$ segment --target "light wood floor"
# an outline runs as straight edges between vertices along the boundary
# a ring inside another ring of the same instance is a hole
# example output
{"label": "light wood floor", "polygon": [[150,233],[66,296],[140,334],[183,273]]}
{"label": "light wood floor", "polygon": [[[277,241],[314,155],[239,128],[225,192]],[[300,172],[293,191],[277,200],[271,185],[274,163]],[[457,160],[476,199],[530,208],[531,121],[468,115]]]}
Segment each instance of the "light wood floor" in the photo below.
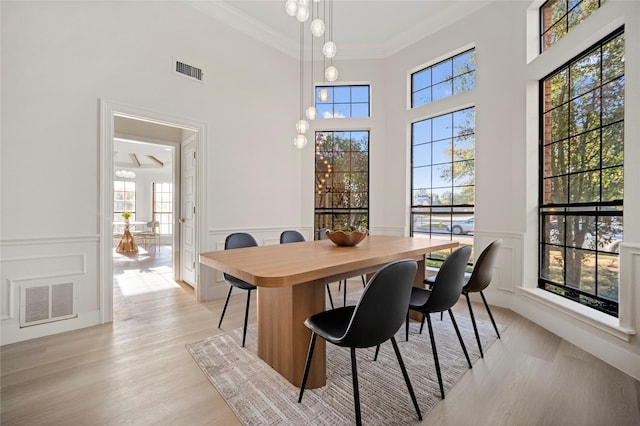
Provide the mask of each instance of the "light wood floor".
{"label": "light wood floor", "polygon": [[[162,247],[159,254],[136,259],[120,258],[115,260],[115,318],[114,323],[1,347],[1,425],[233,425],[239,422],[187,353],[185,344],[219,333],[217,326],[223,300],[197,304],[192,288],[172,282],[168,264],[169,247]],[[508,310],[493,308],[497,321],[508,327],[502,336],[447,394],[424,418],[423,425],[640,425],[640,383],[572,345]],[[245,294],[238,292],[230,303],[223,325],[223,331],[242,326]],[[362,287],[358,277],[348,284],[353,291]],[[475,310],[479,317],[485,318],[483,306],[478,305]],[[455,308],[464,314],[467,307],[460,302]],[[255,321],[255,299],[253,301],[250,321]],[[332,292],[337,296],[337,284]]]}

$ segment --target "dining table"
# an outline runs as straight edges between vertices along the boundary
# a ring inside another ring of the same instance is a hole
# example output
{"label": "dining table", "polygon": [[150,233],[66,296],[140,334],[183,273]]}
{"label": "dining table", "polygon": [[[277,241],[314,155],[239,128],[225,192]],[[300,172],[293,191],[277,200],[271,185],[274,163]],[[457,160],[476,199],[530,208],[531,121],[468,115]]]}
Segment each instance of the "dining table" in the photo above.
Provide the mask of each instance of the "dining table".
{"label": "dining table", "polygon": [[[200,253],[199,260],[201,264],[231,275],[257,286],[257,355],[270,366],[295,386],[301,386],[311,332],[303,323],[309,316],[326,310],[325,284],[361,275],[370,276],[387,263],[410,258],[419,262],[414,284],[422,288],[425,275],[425,257],[427,253],[458,247],[458,242],[425,238],[369,235],[359,245],[348,247],[335,245],[331,240],[321,240],[284,244],[267,245],[227,250],[222,250]],[[306,388],[317,388],[326,385],[326,351],[324,339],[317,340]]]}
{"label": "dining table", "polygon": [[138,252],[138,247],[133,236],[130,231],[130,226],[133,226],[146,224],[146,222],[126,221],[124,222],[113,222],[113,226],[123,226],[124,230],[120,240],[116,249],[116,253],[134,253]]}

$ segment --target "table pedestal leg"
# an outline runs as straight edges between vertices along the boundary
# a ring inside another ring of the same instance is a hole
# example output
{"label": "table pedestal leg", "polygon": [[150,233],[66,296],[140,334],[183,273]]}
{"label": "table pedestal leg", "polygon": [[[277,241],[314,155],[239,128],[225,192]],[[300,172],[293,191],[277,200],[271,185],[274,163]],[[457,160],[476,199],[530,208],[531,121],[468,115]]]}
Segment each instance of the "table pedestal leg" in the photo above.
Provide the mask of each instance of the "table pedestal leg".
{"label": "table pedestal leg", "polygon": [[133,237],[130,232],[127,225],[124,231],[123,236],[116,249],[116,253],[129,253],[138,252],[138,248]]}
{"label": "table pedestal leg", "polygon": [[[258,335],[258,356],[293,384],[297,387],[301,386],[307,354],[311,336],[311,331],[304,325],[304,321],[310,316],[325,310],[325,286],[321,283],[310,282],[292,286],[272,288],[258,287],[257,313]],[[317,338],[313,358],[306,387],[310,389],[324,386],[326,382],[326,360],[325,341],[321,338]]]}

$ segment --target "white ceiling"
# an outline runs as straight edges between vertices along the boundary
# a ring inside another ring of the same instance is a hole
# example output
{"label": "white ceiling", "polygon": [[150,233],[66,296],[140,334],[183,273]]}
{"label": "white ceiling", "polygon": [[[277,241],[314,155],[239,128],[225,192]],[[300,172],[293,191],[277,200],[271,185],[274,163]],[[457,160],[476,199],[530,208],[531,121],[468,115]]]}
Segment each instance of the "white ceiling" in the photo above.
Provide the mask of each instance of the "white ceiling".
{"label": "white ceiling", "polygon": [[[496,0],[334,0],[333,4],[334,40],[338,46],[338,58],[349,59],[382,58],[386,57],[474,12]],[[278,49],[293,57],[299,57],[299,22],[285,13],[283,0],[208,0],[188,3],[194,7],[234,28]],[[319,15],[323,15],[321,5]],[[308,21],[306,27],[308,32]]]}
{"label": "white ceiling", "polygon": [[183,140],[190,136],[193,132],[185,129],[116,115],[114,119],[114,168],[137,172],[148,171],[171,170],[173,162],[173,153]]}

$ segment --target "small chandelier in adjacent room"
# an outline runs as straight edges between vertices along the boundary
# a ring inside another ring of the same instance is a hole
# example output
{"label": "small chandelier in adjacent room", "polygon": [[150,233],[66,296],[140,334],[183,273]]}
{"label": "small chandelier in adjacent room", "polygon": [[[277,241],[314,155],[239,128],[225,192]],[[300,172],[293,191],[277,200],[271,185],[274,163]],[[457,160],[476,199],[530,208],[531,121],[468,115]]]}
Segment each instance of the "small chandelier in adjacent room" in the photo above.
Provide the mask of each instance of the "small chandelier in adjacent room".
{"label": "small chandelier in adjacent room", "polygon": [[[326,59],[330,61],[329,66],[325,68],[323,75],[325,81],[334,82],[338,77],[338,70],[333,64],[333,59],[337,52],[337,47],[333,39],[333,0],[285,0],[285,11],[288,15],[296,18],[300,23],[300,116],[296,124],[296,135],[294,139],[294,145],[301,150],[307,143],[306,132],[311,128],[307,119],[311,121],[317,119],[317,110],[315,106],[314,59],[314,38],[323,37],[322,51],[323,55],[323,65],[326,65]],[[310,38],[310,67],[312,102],[303,112],[304,96],[304,63],[305,41],[304,35],[305,23],[310,19],[309,31],[313,34]],[[318,91],[318,98],[325,103],[329,98],[329,92],[325,89]],[[320,10],[322,6],[323,18],[320,17]]]}
{"label": "small chandelier in adjacent room", "polygon": [[136,176],[135,172],[126,170],[116,170],[114,174],[115,174],[116,177],[123,178],[127,178],[132,179],[136,177]]}

